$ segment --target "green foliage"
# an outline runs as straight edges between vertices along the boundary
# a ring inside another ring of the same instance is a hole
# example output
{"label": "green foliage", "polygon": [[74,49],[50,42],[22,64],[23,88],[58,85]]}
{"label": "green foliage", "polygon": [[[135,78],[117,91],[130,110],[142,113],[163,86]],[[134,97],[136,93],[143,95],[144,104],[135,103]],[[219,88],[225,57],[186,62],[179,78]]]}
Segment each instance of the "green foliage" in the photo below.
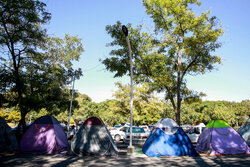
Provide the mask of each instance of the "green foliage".
{"label": "green foliage", "polygon": [[18,112],[16,107],[11,107],[13,108],[1,108],[0,111],[0,116],[6,120],[8,122],[15,122],[15,123],[20,121],[21,117],[20,112]]}
{"label": "green foliage", "polygon": [[[45,3],[35,0],[18,0],[14,1],[10,0],[4,0],[0,2],[0,39],[1,51],[3,55],[0,60],[0,77],[4,79],[0,84],[0,106],[18,106],[18,109],[21,113],[21,123],[24,125],[26,114],[32,111],[40,112],[37,116],[52,114],[57,114],[69,108],[70,91],[67,87],[72,81],[73,75],[77,80],[82,74],[81,69],[73,70],[72,65],[72,61],[78,61],[81,54],[84,50],[80,39],[76,36],[64,35],[66,36],[62,39],[55,37],[48,37],[46,33],[46,29],[42,27],[45,24],[50,20],[50,15],[45,8]],[[76,106],[76,100],[73,104]]]}
{"label": "green foliage", "polygon": [[[0,3],[0,41],[1,51],[3,55],[0,60],[0,78],[4,78],[0,85],[0,94],[5,94],[3,93],[9,92],[12,94],[16,95],[12,101],[8,101],[8,99],[0,100],[6,102],[12,106],[16,106],[17,105],[21,112],[21,121],[24,126],[25,122],[25,115],[36,105],[32,106],[33,102],[31,96],[27,96],[26,91],[27,91],[26,87],[30,87],[32,85],[25,79],[29,78],[26,74],[28,67],[24,64],[32,64],[33,58],[36,54],[36,49],[39,44],[43,43],[45,38],[46,32],[41,26],[46,23],[50,20],[50,14],[45,10],[45,6],[46,6],[43,2],[31,0],[14,0],[2,0]],[[6,96],[1,95],[1,98]],[[33,90],[32,86],[31,88],[32,92]],[[31,101],[28,104],[27,101]],[[28,105],[31,104],[31,107]]]}
{"label": "green foliage", "polygon": [[[129,38],[131,42],[131,46],[133,55],[133,65],[135,80],[138,83],[142,83],[146,82],[150,83],[151,90],[156,90],[160,92],[165,92],[166,98],[170,100],[176,116],[176,121],[180,124],[180,116],[181,102],[186,99],[195,99],[199,94],[189,90],[186,86],[185,75],[190,74],[195,75],[202,74],[215,68],[216,64],[221,63],[221,60],[218,56],[214,55],[214,51],[222,45],[218,41],[218,39],[223,33],[215,17],[209,17],[209,11],[198,15],[192,11],[191,5],[201,5],[197,0],[173,0],[169,1],[163,0],[143,0],[143,4],[146,8],[146,13],[151,16],[155,25],[155,34],[151,35],[146,32],[142,32],[142,25],[132,29],[131,24],[127,25],[129,32]],[[110,57],[102,61],[108,71],[115,72],[115,77],[120,77],[129,73],[129,69],[128,56],[128,52],[125,38],[122,32],[121,24],[119,21],[114,25],[110,25],[106,26],[106,31],[113,39],[113,41],[107,45],[112,47],[116,46],[116,49],[110,52]]]}
{"label": "green foliage", "polygon": [[129,122],[130,118],[128,115],[122,115],[122,113],[116,111],[121,111],[118,100],[108,100],[103,102],[102,102],[98,104],[99,108],[99,117],[103,120],[106,125],[111,126],[124,123]]}
{"label": "green foliage", "polygon": [[[89,117],[94,116],[100,117],[106,125],[111,126],[128,122],[130,121],[129,92],[130,89],[128,85],[122,85],[121,83],[117,83],[118,89],[114,94],[116,99],[98,103],[92,102],[90,97],[84,94],[76,93],[75,99],[79,105],[79,107],[73,107],[71,119],[71,124],[79,121],[83,121]],[[182,110],[181,117],[181,124],[197,124],[198,122],[202,122],[206,124],[212,120],[216,120],[220,119],[224,120],[232,126],[236,128],[246,121],[246,120],[250,115],[250,100],[245,100],[241,102],[214,101],[210,101],[187,103],[183,103],[181,110]],[[170,102],[165,103],[158,100],[151,94],[147,85],[142,85],[139,87],[135,87],[134,98],[134,122],[136,125],[147,124],[154,124],[161,118],[175,118],[175,114],[172,106]],[[26,116],[26,122],[35,120],[41,116],[48,115],[53,115],[61,122],[68,122],[69,109],[59,112],[61,113],[54,112],[50,112],[43,108],[42,110],[29,112]],[[4,118],[6,121],[11,122],[17,121],[21,114],[14,108],[2,108],[0,111],[0,116]]]}
{"label": "green foliage", "polygon": [[35,50],[39,43],[44,42],[45,30],[40,26],[46,23],[50,20],[50,15],[45,9],[46,5],[42,2],[38,1],[28,0],[22,1],[24,0],[1,0],[0,5],[0,42],[2,55],[0,61],[0,76],[3,80],[0,84],[0,93],[8,91],[13,88],[19,93],[21,93],[23,84],[22,78],[21,78],[24,68],[22,61],[27,61],[28,55],[26,54],[35,52]]}
{"label": "green foliage", "polygon": [[58,121],[63,122],[68,122],[69,112],[69,110],[66,110],[59,113],[59,114],[54,117],[56,117]]}
{"label": "green foliage", "polygon": [[6,117],[7,119],[9,114],[4,110],[7,110],[2,108],[0,110],[0,117],[4,118],[6,121]]}
{"label": "green foliage", "polygon": [[21,116],[20,111],[19,113],[16,109],[15,111],[12,111],[8,116],[7,121],[14,122],[19,122],[21,118]]}
{"label": "green foliage", "polygon": [[[214,53],[222,44],[217,40],[223,33],[219,23],[214,16],[210,17],[210,11],[203,13],[197,14],[192,11],[192,6],[202,4],[197,0],[143,0],[146,12],[152,19],[155,25],[155,33],[143,32],[144,27],[139,25],[133,29],[132,24],[127,24],[133,57],[133,70],[135,82],[141,86],[134,88],[134,123],[138,125],[157,122],[161,117],[175,118],[178,123],[189,123],[194,124],[200,121],[206,123],[213,119],[222,119],[234,126],[238,126],[244,122],[246,118],[250,116],[250,100],[245,100],[240,103],[220,101],[208,101],[202,102],[200,97],[206,94],[187,89],[185,76],[189,74],[194,75],[203,74],[214,69],[222,60]],[[46,31],[42,26],[50,20],[50,14],[45,10],[46,5],[42,2],[33,0],[0,0],[0,45],[2,55],[0,59],[0,108],[0,116],[9,121],[18,121],[20,117],[24,121],[34,120],[41,116],[48,115],[53,115],[60,121],[68,122],[71,91],[68,86],[72,81],[72,77],[79,79],[82,74],[81,69],[73,70],[71,62],[79,60],[81,54],[84,50],[80,39],[76,36],[65,35],[64,39],[47,36]],[[106,124],[111,125],[129,122],[130,114],[129,96],[130,92],[129,86],[117,82],[118,91],[114,94],[115,100],[109,100],[99,103],[95,103],[86,95],[75,93],[72,109],[71,123],[84,120],[90,116],[99,116]],[[114,48],[110,53],[110,57],[101,61],[108,71],[115,72],[114,77],[121,77],[129,74],[129,57],[127,45],[122,29],[122,24],[119,20],[116,24],[106,26],[106,31],[113,39],[107,46]],[[159,100],[151,93],[155,91],[164,92],[166,100],[171,100],[164,102]]]}
{"label": "green foliage", "polygon": [[[144,84],[139,87],[134,86],[133,95],[133,118],[134,124],[140,125],[142,124],[155,123],[160,119],[160,115],[163,111],[163,102],[160,101],[155,97],[154,96],[150,90],[148,84]],[[114,92],[114,97],[118,100],[115,104],[115,106],[117,106],[113,112],[118,113],[125,117],[130,118],[130,86],[126,85],[125,86],[120,83],[115,83],[118,87],[118,91]]]}

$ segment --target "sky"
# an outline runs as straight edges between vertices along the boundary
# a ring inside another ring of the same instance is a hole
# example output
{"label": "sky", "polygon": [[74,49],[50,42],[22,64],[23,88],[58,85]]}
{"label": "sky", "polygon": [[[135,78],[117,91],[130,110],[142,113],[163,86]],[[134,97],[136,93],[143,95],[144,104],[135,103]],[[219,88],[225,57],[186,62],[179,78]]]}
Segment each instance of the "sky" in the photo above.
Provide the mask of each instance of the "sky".
{"label": "sky", "polygon": [[[95,102],[100,102],[114,98],[112,95],[116,91],[115,82],[121,82],[124,84],[130,84],[129,77],[114,78],[114,74],[106,70],[104,65],[99,61],[108,57],[111,49],[105,45],[113,40],[105,31],[105,26],[114,24],[119,20],[123,24],[132,23],[133,27],[140,24],[148,25],[153,27],[153,23],[149,16],[145,12],[145,8],[142,4],[141,0],[43,0],[47,5],[47,10],[51,13],[52,17],[48,25],[46,25],[49,34],[63,38],[65,34],[76,35],[81,38],[85,50],[82,54],[79,62],[75,62],[73,69],[82,68],[84,74],[80,79],[75,81],[75,89],[82,94],[87,94]],[[225,34],[219,39],[223,44],[221,48],[217,49],[215,53],[222,58],[223,63],[214,70],[203,75],[191,76],[186,76],[188,88],[196,91],[205,93],[207,96],[202,100],[222,100],[239,102],[243,100],[250,99],[250,42],[250,0],[199,0],[203,4],[195,10],[198,12],[210,10],[212,16],[216,16],[220,21]]]}

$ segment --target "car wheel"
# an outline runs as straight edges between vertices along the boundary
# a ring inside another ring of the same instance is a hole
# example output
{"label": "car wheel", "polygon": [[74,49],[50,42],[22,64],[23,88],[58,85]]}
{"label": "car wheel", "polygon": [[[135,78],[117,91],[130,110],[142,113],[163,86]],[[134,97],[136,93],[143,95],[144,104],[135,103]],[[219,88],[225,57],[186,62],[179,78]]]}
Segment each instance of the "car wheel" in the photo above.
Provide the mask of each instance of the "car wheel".
{"label": "car wheel", "polygon": [[115,135],[114,138],[115,141],[120,141],[121,137],[120,135]]}

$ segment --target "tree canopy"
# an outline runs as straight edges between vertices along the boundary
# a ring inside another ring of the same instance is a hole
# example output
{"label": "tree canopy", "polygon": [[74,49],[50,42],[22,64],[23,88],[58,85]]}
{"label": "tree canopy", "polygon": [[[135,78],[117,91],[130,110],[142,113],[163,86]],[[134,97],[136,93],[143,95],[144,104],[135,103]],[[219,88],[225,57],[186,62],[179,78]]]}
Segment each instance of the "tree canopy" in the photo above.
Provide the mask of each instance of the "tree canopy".
{"label": "tree canopy", "polygon": [[[146,8],[146,13],[151,16],[155,25],[155,30],[153,35],[142,31],[142,25],[132,29],[131,24],[127,24],[129,31],[129,35],[133,56],[134,75],[137,83],[149,82],[152,90],[156,90],[159,92],[165,92],[165,97],[170,100],[175,113],[177,123],[180,123],[180,116],[181,102],[186,99],[199,96],[199,93],[188,89],[186,85],[185,75],[191,75],[204,74],[205,72],[213,70],[218,63],[221,63],[221,58],[215,55],[215,50],[221,46],[221,45],[218,39],[222,34],[223,32],[215,16],[209,17],[210,12],[202,13],[199,16],[192,11],[191,5],[200,5],[200,2],[191,0],[175,0],[171,1],[159,0],[143,0],[143,4]],[[107,33],[114,39],[107,46],[121,46],[110,52],[110,57],[102,61],[108,71],[115,72],[115,77],[120,77],[129,73],[128,52],[125,38],[122,32],[121,24],[119,21],[114,25],[108,25],[106,28]]]}
{"label": "tree canopy", "polygon": [[81,69],[74,70],[72,66],[72,61],[78,61],[81,54],[84,50],[80,39],[76,36],[65,35],[64,40],[56,37],[49,37],[46,33],[46,29],[42,27],[50,20],[50,14],[45,10],[46,4],[40,1],[28,0],[23,1],[21,0],[4,0],[0,2],[0,43],[1,49],[0,70],[0,77],[4,79],[0,82],[1,106],[17,106],[21,114],[21,124],[24,124],[26,114],[31,111],[37,111],[44,108],[49,111],[58,112],[68,106],[70,92],[66,86],[72,82],[72,77],[79,78],[82,74]]}

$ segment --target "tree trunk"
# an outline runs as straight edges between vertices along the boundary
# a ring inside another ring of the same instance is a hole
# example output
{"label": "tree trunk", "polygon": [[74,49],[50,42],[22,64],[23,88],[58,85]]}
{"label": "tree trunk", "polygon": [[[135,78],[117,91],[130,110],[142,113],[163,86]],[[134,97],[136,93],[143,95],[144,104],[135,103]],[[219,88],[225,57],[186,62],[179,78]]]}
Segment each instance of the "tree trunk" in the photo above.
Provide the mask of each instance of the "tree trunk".
{"label": "tree trunk", "polygon": [[[178,110],[175,104],[174,97],[173,96],[170,92],[169,90],[168,92],[170,97],[169,98],[171,103],[176,117],[176,122],[179,124],[177,121],[178,120],[180,119],[177,119],[177,114],[178,116],[177,112],[178,114]],[[166,88],[167,90],[169,89],[167,88]],[[178,102],[177,105],[178,107]]]}
{"label": "tree trunk", "polygon": [[[18,125],[17,134],[17,136],[16,136],[19,143],[23,134],[26,130],[26,124],[25,119],[27,112],[26,112],[22,109],[20,107],[21,113],[21,119]],[[20,130],[21,126],[23,128],[22,132],[20,131],[21,129]]]}
{"label": "tree trunk", "polygon": [[176,117],[176,121],[178,125],[181,125],[180,119],[180,115],[181,109],[180,108],[181,104],[180,99],[177,99],[177,106],[175,114]]}
{"label": "tree trunk", "polygon": [[181,94],[180,96],[181,90],[181,57],[180,59],[178,55],[178,62],[177,67],[178,65],[177,76],[177,109],[175,113],[176,119],[177,124],[180,125],[181,121],[180,123],[180,114],[181,110],[180,112],[181,104]]}

